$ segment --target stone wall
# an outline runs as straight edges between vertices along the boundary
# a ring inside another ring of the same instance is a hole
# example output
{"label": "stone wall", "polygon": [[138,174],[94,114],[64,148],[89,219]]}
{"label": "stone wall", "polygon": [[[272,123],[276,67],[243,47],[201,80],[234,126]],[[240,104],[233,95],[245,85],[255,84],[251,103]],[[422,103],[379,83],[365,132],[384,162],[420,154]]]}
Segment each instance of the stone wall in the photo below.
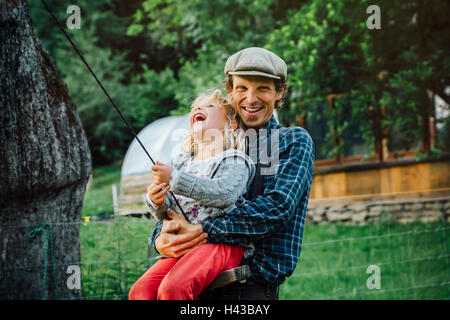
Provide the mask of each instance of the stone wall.
{"label": "stone wall", "polygon": [[365,224],[369,222],[396,221],[402,223],[406,223],[418,221],[422,222],[441,221],[446,221],[450,222],[450,197],[434,199],[415,201],[391,202],[383,202],[336,208],[331,207],[321,208],[308,208],[306,218],[307,223],[317,224],[330,223]]}

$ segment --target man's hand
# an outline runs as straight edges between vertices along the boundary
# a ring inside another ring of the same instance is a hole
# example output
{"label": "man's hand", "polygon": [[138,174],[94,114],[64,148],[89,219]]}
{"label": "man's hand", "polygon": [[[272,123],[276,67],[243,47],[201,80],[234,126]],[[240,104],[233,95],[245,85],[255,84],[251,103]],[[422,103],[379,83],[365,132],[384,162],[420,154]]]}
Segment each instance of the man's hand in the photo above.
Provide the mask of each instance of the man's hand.
{"label": "man's hand", "polygon": [[202,226],[199,224],[191,224],[181,215],[170,209],[169,208],[167,214],[173,220],[164,220],[163,227],[160,235],[156,238],[155,243],[156,248],[161,255],[176,258],[182,257],[184,255],[194,248],[203,244],[206,243],[207,234],[202,232]]}
{"label": "man's hand", "polygon": [[170,180],[173,169],[171,166],[162,163],[157,161],[155,165],[152,166],[153,180],[154,181],[158,184],[165,183],[168,185],[170,182]]}

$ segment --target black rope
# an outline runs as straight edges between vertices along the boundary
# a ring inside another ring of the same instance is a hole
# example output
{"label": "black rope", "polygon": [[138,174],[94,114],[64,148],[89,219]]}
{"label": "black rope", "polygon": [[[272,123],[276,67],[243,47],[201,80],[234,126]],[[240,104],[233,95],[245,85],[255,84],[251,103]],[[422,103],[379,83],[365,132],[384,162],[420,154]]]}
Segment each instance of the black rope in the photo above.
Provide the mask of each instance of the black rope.
{"label": "black rope", "polygon": [[[72,40],[70,36],[69,36],[61,25],[56,17],[45,1],[46,0],[40,0],[44,5],[46,9],[52,17],[59,28],[68,40],[91,74],[95,79],[119,115],[123,121],[127,126],[146,154],[153,164],[155,165],[155,162],[138,137],[134,130],[125,117],[121,111],[110,96],[109,94],[88,63],[82,54]],[[189,221],[184,211],[178,202],[173,192],[170,192],[174,200],[178,206],[181,212],[188,222]]]}

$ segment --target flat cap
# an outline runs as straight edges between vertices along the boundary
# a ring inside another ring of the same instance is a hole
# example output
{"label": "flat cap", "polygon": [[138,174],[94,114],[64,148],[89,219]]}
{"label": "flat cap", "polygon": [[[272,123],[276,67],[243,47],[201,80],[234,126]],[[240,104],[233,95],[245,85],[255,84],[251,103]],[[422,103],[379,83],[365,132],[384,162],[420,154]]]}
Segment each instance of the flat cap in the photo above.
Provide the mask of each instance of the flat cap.
{"label": "flat cap", "polygon": [[229,57],[225,65],[224,72],[227,75],[253,75],[266,77],[276,79],[282,79],[286,80],[287,76],[287,66],[284,60],[274,53],[266,49],[257,47],[252,47],[241,50]]}

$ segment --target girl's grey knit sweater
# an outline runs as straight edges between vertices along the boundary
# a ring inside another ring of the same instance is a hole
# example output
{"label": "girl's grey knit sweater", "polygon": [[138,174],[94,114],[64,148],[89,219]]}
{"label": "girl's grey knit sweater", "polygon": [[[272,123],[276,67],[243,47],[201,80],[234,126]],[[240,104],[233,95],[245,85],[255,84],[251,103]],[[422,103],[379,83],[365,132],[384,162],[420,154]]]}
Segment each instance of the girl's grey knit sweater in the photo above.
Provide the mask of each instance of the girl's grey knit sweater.
{"label": "girl's grey knit sweater", "polygon": [[[215,156],[213,161],[211,161],[207,170],[208,177],[200,177],[180,170],[186,162],[191,158],[191,154],[181,154],[172,159],[170,165],[174,168],[170,183],[170,188],[175,194],[198,200],[200,204],[198,213],[212,218],[229,212],[235,208],[237,202],[247,191],[253,179],[255,172],[255,166],[252,160],[244,153],[235,149],[229,149]],[[168,192],[165,203],[161,208],[157,208],[151,201],[147,194],[146,201],[150,213],[158,219],[164,218],[166,214],[167,208],[178,210],[178,208],[170,193]]]}

